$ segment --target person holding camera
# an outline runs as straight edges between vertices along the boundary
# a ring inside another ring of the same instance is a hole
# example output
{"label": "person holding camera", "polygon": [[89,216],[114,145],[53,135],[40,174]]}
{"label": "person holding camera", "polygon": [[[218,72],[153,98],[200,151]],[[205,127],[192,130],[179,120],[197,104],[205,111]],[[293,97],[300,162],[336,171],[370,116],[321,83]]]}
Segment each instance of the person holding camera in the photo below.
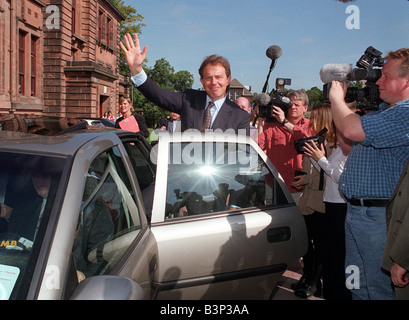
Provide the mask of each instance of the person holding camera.
{"label": "person holding camera", "polygon": [[368,113],[361,117],[348,107],[345,101],[347,84],[336,81],[332,81],[329,96],[335,124],[344,137],[354,142],[339,183],[340,189],[348,201],[348,206],[345,224],[346,240],[346,270],[359,270],[359,275],[345,273],[347,277],[353,277],[356,281],[350,284],[353,299],[391,299],[395,298],[390,276],[382,270],[381,265],[387,232],[386,217],[386,207],[394,191],[403,170],[409,158],[409,128],[407,122],[409,118],[409,47],[387,53],[381,76],[376,83],[379,87],[380,97],[384,102],[379,105],[379,109]]}
{"label": "person holding camera", "polygon": [[[311,135],[316,135],[305,139],[301,139],[302,142],[297,149],[299,153],[304,154],[302,165],[302,175],[297,175],[292,185],[296,188],[303,191],[299,201],[298,206],[304,217],[307,229],[308,243],[308,248],[307,252],[303,258],[303,274],[300,280],[290,287],[294,290],[296,296],[307,298],[312,295],[321,296],[322,284],[321,280],[322,276],[324,256],[324,252],[325,212],[325,205],[323,199],[324,191],[326,187],[326,176],[323,169],[321,169],[313,157],[308,154],[310,143],[321,150],[323,150],[324,155],[331,155],[336,140],[334,127],[332,123],[331,108],[329,104],[320,104],[312,108],[310,118]],[[320,136],[319,140],[314,138]],[[320,135],[315,134],[320,131]]]}
{"label": "person holding camera", "polygon": [[345,281],[345,218],[347,210],[347,206],[345,198],[339,190],[338,182],[344,168],[349,153],[351,149],[351,143],[344,138],[336,129],[332,117],[331,108],[330,104],[326,103],[311,111],[311,122],[316,122],[320,117],[324,122],[320,127],[324,125],[329,130],[325,137],[326,145],[313,143],[306,143],[304,147],[304,154],[315,161],[313,163],[316,168],[325,172],[325,188],[323,194],[323,200],[325,207],[323,238],[324,246],[322,275],[323,283],[323,297],[327,300],[351,300],[351,292],[346,288]]}
{"label": "person holding camera", "polygon": [[298,203],[301,192],[292,185],[295,176],[295,172],[302,170],[302,154],[298,154],[295,147],[294,142],[297,139],[309,136],[309,119],[306,119],[304,116],[308,109],[309,100],[305,90],[297,90],[288,94],[288,98],[292,101],[292,106],[288,109],[287,114],[280,108],[276,106],[272,106],[272,117],[276,121],[266,121],[266,118],[257,118],[258,138],[258,143],[261,148],[267,155],[283,178],[288,188],[293,195],[294,200]]}

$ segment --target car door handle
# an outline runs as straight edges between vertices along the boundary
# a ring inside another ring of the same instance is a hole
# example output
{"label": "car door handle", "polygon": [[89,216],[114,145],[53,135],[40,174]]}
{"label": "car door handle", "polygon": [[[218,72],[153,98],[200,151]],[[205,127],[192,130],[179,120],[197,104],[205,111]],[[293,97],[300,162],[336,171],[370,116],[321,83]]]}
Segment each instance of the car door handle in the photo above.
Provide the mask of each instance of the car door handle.
{"label": "car door handle", "polygon": [[288,227],[279,227],[275,228],[272,228],[267,231],[267,241],[270,243],[280,242],[287,241],[291,238],[291,229]]}

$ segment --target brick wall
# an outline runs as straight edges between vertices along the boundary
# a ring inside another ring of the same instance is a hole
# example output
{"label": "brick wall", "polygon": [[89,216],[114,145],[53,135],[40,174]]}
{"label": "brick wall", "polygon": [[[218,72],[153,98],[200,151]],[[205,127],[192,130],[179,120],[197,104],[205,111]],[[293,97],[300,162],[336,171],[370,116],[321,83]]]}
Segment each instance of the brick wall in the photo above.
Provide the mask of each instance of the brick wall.
{"label": "brick wall", "polygon": [[[129,91],[128,80],[119,74],[119,47],[118,43],[120,26],[120,21],[124,18],[109,0],[47,0],[37,1],[29,0],[12,1],[0,0],[0,113],[28,113],[65,116],[99,117],[107,110],[117,111],[119,94],[127,95]],[[109,20],[110,42],[105,38],[99,40],[100,21],[104,23],[105,30]],[[24,93],[21,89],[21,56],[25,56]],[[18,36],[23,32],[26,36],[25,49],[21,50]],[[38,40],[36,50],[32,49],[32,39]],[[35,58],[32,57],[32,50],[35,50]],[[101,13],[104,20],[99,20]]]}

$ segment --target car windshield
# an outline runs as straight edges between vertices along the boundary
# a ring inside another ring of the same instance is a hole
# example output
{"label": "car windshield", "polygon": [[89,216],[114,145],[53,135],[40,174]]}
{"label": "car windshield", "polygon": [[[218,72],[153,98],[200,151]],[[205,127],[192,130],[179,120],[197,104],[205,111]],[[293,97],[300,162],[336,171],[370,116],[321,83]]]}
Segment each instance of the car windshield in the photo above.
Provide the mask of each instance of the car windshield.
{"label": "car windshield", "polygon": [[30,281],[24,281],[31,278],[34,268],[29,266],[34,266],[40,249],[48,220],[55,201],[55,197],[61,178],[65,159],[56,157],[14,153],[0,152],[0,203],[1,207],[0,226],[0,300],[19,297],[21,290]]}

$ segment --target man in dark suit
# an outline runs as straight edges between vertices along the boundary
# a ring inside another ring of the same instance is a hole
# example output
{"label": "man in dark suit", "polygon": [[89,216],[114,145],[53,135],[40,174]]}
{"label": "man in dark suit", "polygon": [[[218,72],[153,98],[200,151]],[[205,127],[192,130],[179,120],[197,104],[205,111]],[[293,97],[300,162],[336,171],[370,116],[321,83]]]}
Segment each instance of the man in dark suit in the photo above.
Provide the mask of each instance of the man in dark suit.
{"label": "man in dark suit", "polygon": [[147,45],[142,52],[137,34],[134,34],[134,41],[129,33],[125,37],[125,46],[121,41],[120,46],[125,53],[127,62],[132,76],[132,80],[134,84],[143,95],[150,101],[158,106],[171,112],[178,113],[181,118],[181,130],[194,129],[204,131],[202,127],[204,120],[207,107],[212,103],[210,111],[211,115],[210,129],[220,129],[224,131],[232,128],[236,133],[244,133],[249,135],[250,131],[248,114],[226,96],[228,87],[231,79],[231,74],[229,62],[225,58],[214,55],[207,57],[203,62],[199,70],[200,80],[205,91],[189,89],[182,92],[171,92],[161,88],[151,79],[145,73],[142,66],[147,54]]}
{"label": "man in dark suit", "polygon": [[409,226],[409,202],[408,198],[409,190],[409,161],[406,166],[401,175],[399,181],[392,197],[386,209],[386,218],[388,230],[382,263],[382,267],[391,273],[391,279],[395,287],[396,300],[409,300]]}
{"label": "man in dark suit", "polygon": [[171,111],[170,116],[161,119],[158,124],[156,128],[157,129],[162,130],[166,130],[171,133],[174,132],[180,132],[181,130],[181,126],[180,115],[176,113],[172,112]]}

